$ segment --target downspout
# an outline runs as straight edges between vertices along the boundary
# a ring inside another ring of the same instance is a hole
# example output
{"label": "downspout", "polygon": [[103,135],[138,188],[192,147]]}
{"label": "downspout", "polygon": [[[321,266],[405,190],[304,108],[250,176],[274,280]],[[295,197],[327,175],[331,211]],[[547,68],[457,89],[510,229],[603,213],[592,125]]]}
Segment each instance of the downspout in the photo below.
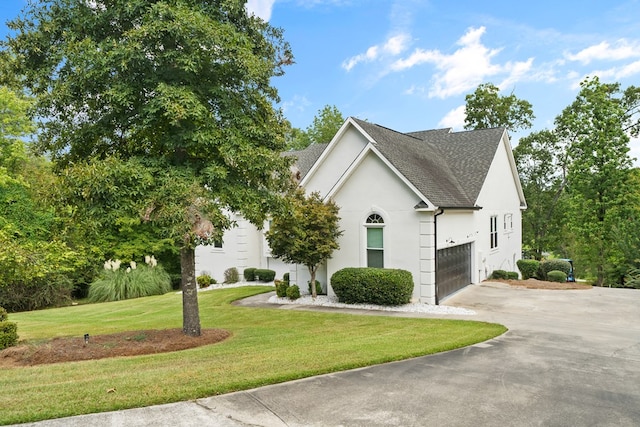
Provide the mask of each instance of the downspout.
{"label": "downspout", "polygon": [[434,249],[435,269],[434,267],[435,272],[434,277],[435,281],[434,286],[435,284],[435,304],[439,306],[438,291],[438,256],[437,233],[437,217],[445,212],[443,208],[439,208],[434,215]]}

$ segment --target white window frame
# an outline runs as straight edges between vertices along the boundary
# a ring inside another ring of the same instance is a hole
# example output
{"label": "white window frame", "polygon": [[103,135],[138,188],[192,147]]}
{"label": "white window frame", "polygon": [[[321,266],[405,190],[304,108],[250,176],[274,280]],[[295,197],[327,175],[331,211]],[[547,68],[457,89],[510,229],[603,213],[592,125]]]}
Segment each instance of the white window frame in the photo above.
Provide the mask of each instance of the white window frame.
{"label": "white window frame", "polygon": [[493,214],[490,218],[490,249],[494,250],[498,248],[498,225],[497,220],[498,216]]}
{"label": "white window frame", "polygon": [[[380,251],[382,254],[382,266],[378,268],[384,268],[385,264],[385,231],[384,233],[385,224],[384,217],[380,214],[376,212],[371,212],[367,217],[364,223],[365,231],[364,240],[365,252],[365,256],[366,266],[369,267],[369,251]],[[368,241],[369,229],[382,229],[382,248],[370,248],[368,245]]]}

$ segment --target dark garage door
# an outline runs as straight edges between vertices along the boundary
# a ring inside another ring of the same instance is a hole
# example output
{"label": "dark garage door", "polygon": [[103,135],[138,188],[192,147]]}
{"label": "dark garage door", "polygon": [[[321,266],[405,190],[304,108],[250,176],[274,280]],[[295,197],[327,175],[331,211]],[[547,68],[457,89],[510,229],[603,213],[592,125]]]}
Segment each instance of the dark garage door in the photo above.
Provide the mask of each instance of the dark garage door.
{"label": "dark garage door", "polygon": [[455,292],[463,288],[471,283],[471,243],[460,245],[444,249],[438,250],[436,263],[437,279],[437,297],[438,301]]}

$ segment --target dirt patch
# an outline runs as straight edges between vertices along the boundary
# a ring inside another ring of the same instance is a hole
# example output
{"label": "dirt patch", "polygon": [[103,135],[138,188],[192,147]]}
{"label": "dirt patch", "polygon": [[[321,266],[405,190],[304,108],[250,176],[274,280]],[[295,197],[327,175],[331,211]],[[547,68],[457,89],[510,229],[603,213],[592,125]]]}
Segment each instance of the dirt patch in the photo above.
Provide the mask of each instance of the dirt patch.
{"label": "dirt patch", "polygon": [[525,280],[491,280],[508,284],[514,287],[521,287],[529,289],[537,289],[560,290],[583,290],[592,289],[593,286],[578,282],[565,282],[561,283],[555,282],[543,281],[535,279],[529,279]]}
{"label": "dirt patch", "polygon": [[91,360],[122,356],[131,356],[169,352],[188,349],[216,343],[224,340],[230,336],[230,332],[220,329],[202,329],[200,337],[191,337],[183,334],[181,329],[176,329],[131,331],[106,335],[89,336],[89,342],[85,343],[84,337],[73,337],[55,338],[46,342],[26,343],[0,351],[0,366],[27,366],[74,361]]}

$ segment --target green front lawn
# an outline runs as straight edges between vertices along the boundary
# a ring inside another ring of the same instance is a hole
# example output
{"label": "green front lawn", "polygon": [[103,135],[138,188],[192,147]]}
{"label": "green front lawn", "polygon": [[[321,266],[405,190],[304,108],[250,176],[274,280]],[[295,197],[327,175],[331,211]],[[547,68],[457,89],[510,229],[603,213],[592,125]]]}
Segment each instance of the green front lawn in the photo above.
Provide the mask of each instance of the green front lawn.
{"label": "green front lawn", "polygon": [[[202,328],[221,328],[232,332],[232,337],[221,343],[173,353],[4,369],[0,375],[0,424],[18,423],[194,399],[332,372],[446,351],[490,339],[507,331],[502,325],[468,321],[403,318],[237,307],[230,305],[232,301],[267,291],[274,287],[242,287],[199,293]],[[171,294],[102,304],[91,304],[48,310],[11,314],[9,320],[17,323],[20,340],[39,340],[60,336],[97,335],[131,330],[180,328],[182,320],[181,295]],[[106,393],[109,388],[117,392]]]}

